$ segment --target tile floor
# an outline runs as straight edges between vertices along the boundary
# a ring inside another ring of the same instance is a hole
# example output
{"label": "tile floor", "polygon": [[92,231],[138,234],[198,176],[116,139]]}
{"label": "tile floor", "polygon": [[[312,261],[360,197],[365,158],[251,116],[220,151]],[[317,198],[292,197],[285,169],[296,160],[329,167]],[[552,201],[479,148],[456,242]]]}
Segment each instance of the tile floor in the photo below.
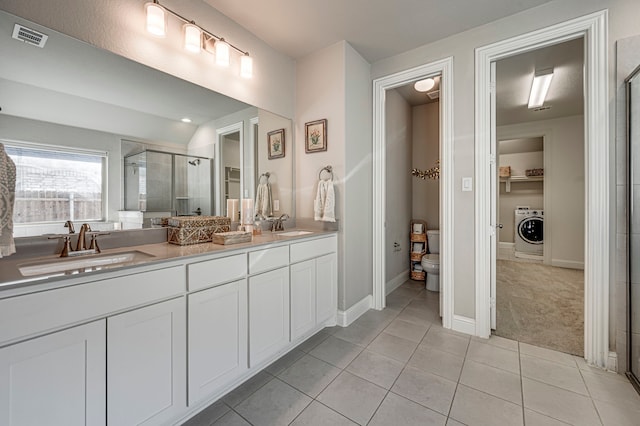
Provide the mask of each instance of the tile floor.
{"label": "tile floor", "polygon": [[640,425],[640,398],[625,377],[590,367],[582,359],[566,354],[494,336],[487,340],[452,332],[441,327],[438,315],[438,294],[425,291],[419,282],[408,281],[387,297],[387,310],[367,312],[347,328],[336,327],[324,329],[187,422],[187,426],[262,425],[512,425]]}

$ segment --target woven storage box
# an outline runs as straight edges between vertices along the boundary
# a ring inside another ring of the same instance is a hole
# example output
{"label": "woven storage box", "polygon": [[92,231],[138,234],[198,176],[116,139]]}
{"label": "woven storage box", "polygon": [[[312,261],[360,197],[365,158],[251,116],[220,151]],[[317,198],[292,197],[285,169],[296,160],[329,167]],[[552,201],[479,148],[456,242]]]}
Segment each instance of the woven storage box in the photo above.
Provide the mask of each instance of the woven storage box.
{"label": "woven storage box", "polygon": [[411,233],[411,237],[410,241],[415,242],[426,242],[427,240],[427,238],[426,233]]}
{"label": "woven storage box", "polygon": [[411,271],[411,279],[414,280],[425,280],[425,272],[423,271]]}
{"label": "woven storage box", "polygon": [[212,241],[214,233],[228,232],[230,229],[230,218],[221,216],[188,216],[184,217],[171,217],[167,219],[168,227],[168,242],[173,244],[184,245],[203,243]]}
{"label": "woven storage box", "polygon": [[509,166],[502,166],[500,167],[499,168],[499,177],[510,177],[511,175],[511,167]]}
{"label": "woven storage box", "polygon": [[250,242],[252,239],[252,232],[236,231],[229,231],[231,232],[215,233],[213,235],[213,243],[217,244],[226,245],[246,242]]}
{"label": "woven storage box", "polygon": [[525,175],[528,177],[536,177],[543,176],[544,174],[544,169],[540,168],[535,168],[537,169],[529,169],[525,171]]}

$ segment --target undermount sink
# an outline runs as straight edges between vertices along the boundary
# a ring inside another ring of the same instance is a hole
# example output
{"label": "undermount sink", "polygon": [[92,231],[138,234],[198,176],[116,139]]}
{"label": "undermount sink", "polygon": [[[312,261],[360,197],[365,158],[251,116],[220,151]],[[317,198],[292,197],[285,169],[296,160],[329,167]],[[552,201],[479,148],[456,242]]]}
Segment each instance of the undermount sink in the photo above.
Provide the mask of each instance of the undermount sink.
{"label": "undermount sink", "polygon": [[287,237],[300,236],[314,233],[312,231],[298,230],[293,230],[295,231],[290,231],[278,233],[278,235]]}
{"label": "undermount sink", "polygon": [[55,273],[76,273],[81,271],[96,270],[108,267],[121,266],[140,262],[156,256],[136,250],[130,251],[105,254],[89,255],[81,257],[57,258],[25,263],[18,266],[20,273],[24,276],[31,276]]}

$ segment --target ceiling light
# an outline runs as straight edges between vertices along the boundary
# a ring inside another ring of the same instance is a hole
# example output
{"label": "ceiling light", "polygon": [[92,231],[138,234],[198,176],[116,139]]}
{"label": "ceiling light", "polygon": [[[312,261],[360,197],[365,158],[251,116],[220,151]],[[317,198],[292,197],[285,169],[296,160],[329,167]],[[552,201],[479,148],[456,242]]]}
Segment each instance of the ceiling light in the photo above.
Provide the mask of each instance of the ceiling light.
{"label": "ceiling light", "polygon": [[193,23],[188,23],[184,25],[184,48],[188,51],[195,53],[199,53],[201,50],[201,40],[202,32],[200,28]]}
{"label": "ceiling light", "polygon": [[215,50],[216,64],[223,66],[229,66],[230,60],[230,47],[228,43],[222,37],[220,40],[216,41],[215,46]]}
{"label": "ceiling light", "polygon": [[241,64],[240,69],[241,69],[240,73],[241,77],[246,78],[252,78],[253,72],[252,73],[253,67],[253,61],[251,57],[250,57],[248,53],[247,53],[241,56]]}
{"label": "ceiling light", "polygon": [[544,103],[553,77],[553,67],[548,69],[540,70],[535,72],[531,88],[528,104],[529,109],[541,107]]}
{"label": "ceiling light", "polygon": [[180,120],[184,123],[190,123],[193,121],[190,118],[186,117],[185,117]]}
{"label": "ceiling light", "polygon": [[414,85],[415,90],[421,92],[426,92],[433,88],[435,85],[435,80],[432,78],[428,78],[423,80],[417,81]]}
{"label": "ceiling light", "polygon": [[154,2],[150,2],[145,4],[147,17],[146,20],[146,28],[148,32],[156,36],[160,37],[164,37],[166,34],[166,17],[164,8],[158,4]]}

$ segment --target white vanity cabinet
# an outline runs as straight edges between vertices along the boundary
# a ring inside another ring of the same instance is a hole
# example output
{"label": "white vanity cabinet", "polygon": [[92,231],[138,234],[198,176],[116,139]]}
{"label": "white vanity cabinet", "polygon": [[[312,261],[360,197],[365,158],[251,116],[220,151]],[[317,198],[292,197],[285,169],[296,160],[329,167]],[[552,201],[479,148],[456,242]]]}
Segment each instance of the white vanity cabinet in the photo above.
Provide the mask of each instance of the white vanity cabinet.
{"label": "white vanity cabinet", "polygon": [[108,424],[112,426],[165,424],[186,410],[186,305],[184,296],[174,299],[137,309],[107,318],[107,397],[108,405],[107,414]]}
{"label": "white vanity cabinet", "polygon": [[8,346],[0,349],[0,424],[8,426],[49,425],[81,426],[86,425],[104,425],[106,421],[106,369],[105,320],[100,320]]}
{"label": "white vanity cabinet", "polygon": [[291,265],[291,280],[290,284],[291,298],[291,340],[294,341],[303,336],[320,324],[335,318],[337,311],[337,240],[335,236],[331,237],[292,244],[290,249]]}
{"label": "white vanity cabinet", "polygon": [[243,279],[230,283],[224,284],[188,295],[188,322],[189,326],[188,347],[188,385],[189,405],[191,406],[215,393],[219,389],[232,382],[248,370],[247,358],[248,348],[248,317],[247,280]]}
{"label": "white vanity cabinet", "polygon": [[272,356],[288,345],[289,340],[289,266],[274,270],[249,277],[249,357],[250,367],[254,367]]}

